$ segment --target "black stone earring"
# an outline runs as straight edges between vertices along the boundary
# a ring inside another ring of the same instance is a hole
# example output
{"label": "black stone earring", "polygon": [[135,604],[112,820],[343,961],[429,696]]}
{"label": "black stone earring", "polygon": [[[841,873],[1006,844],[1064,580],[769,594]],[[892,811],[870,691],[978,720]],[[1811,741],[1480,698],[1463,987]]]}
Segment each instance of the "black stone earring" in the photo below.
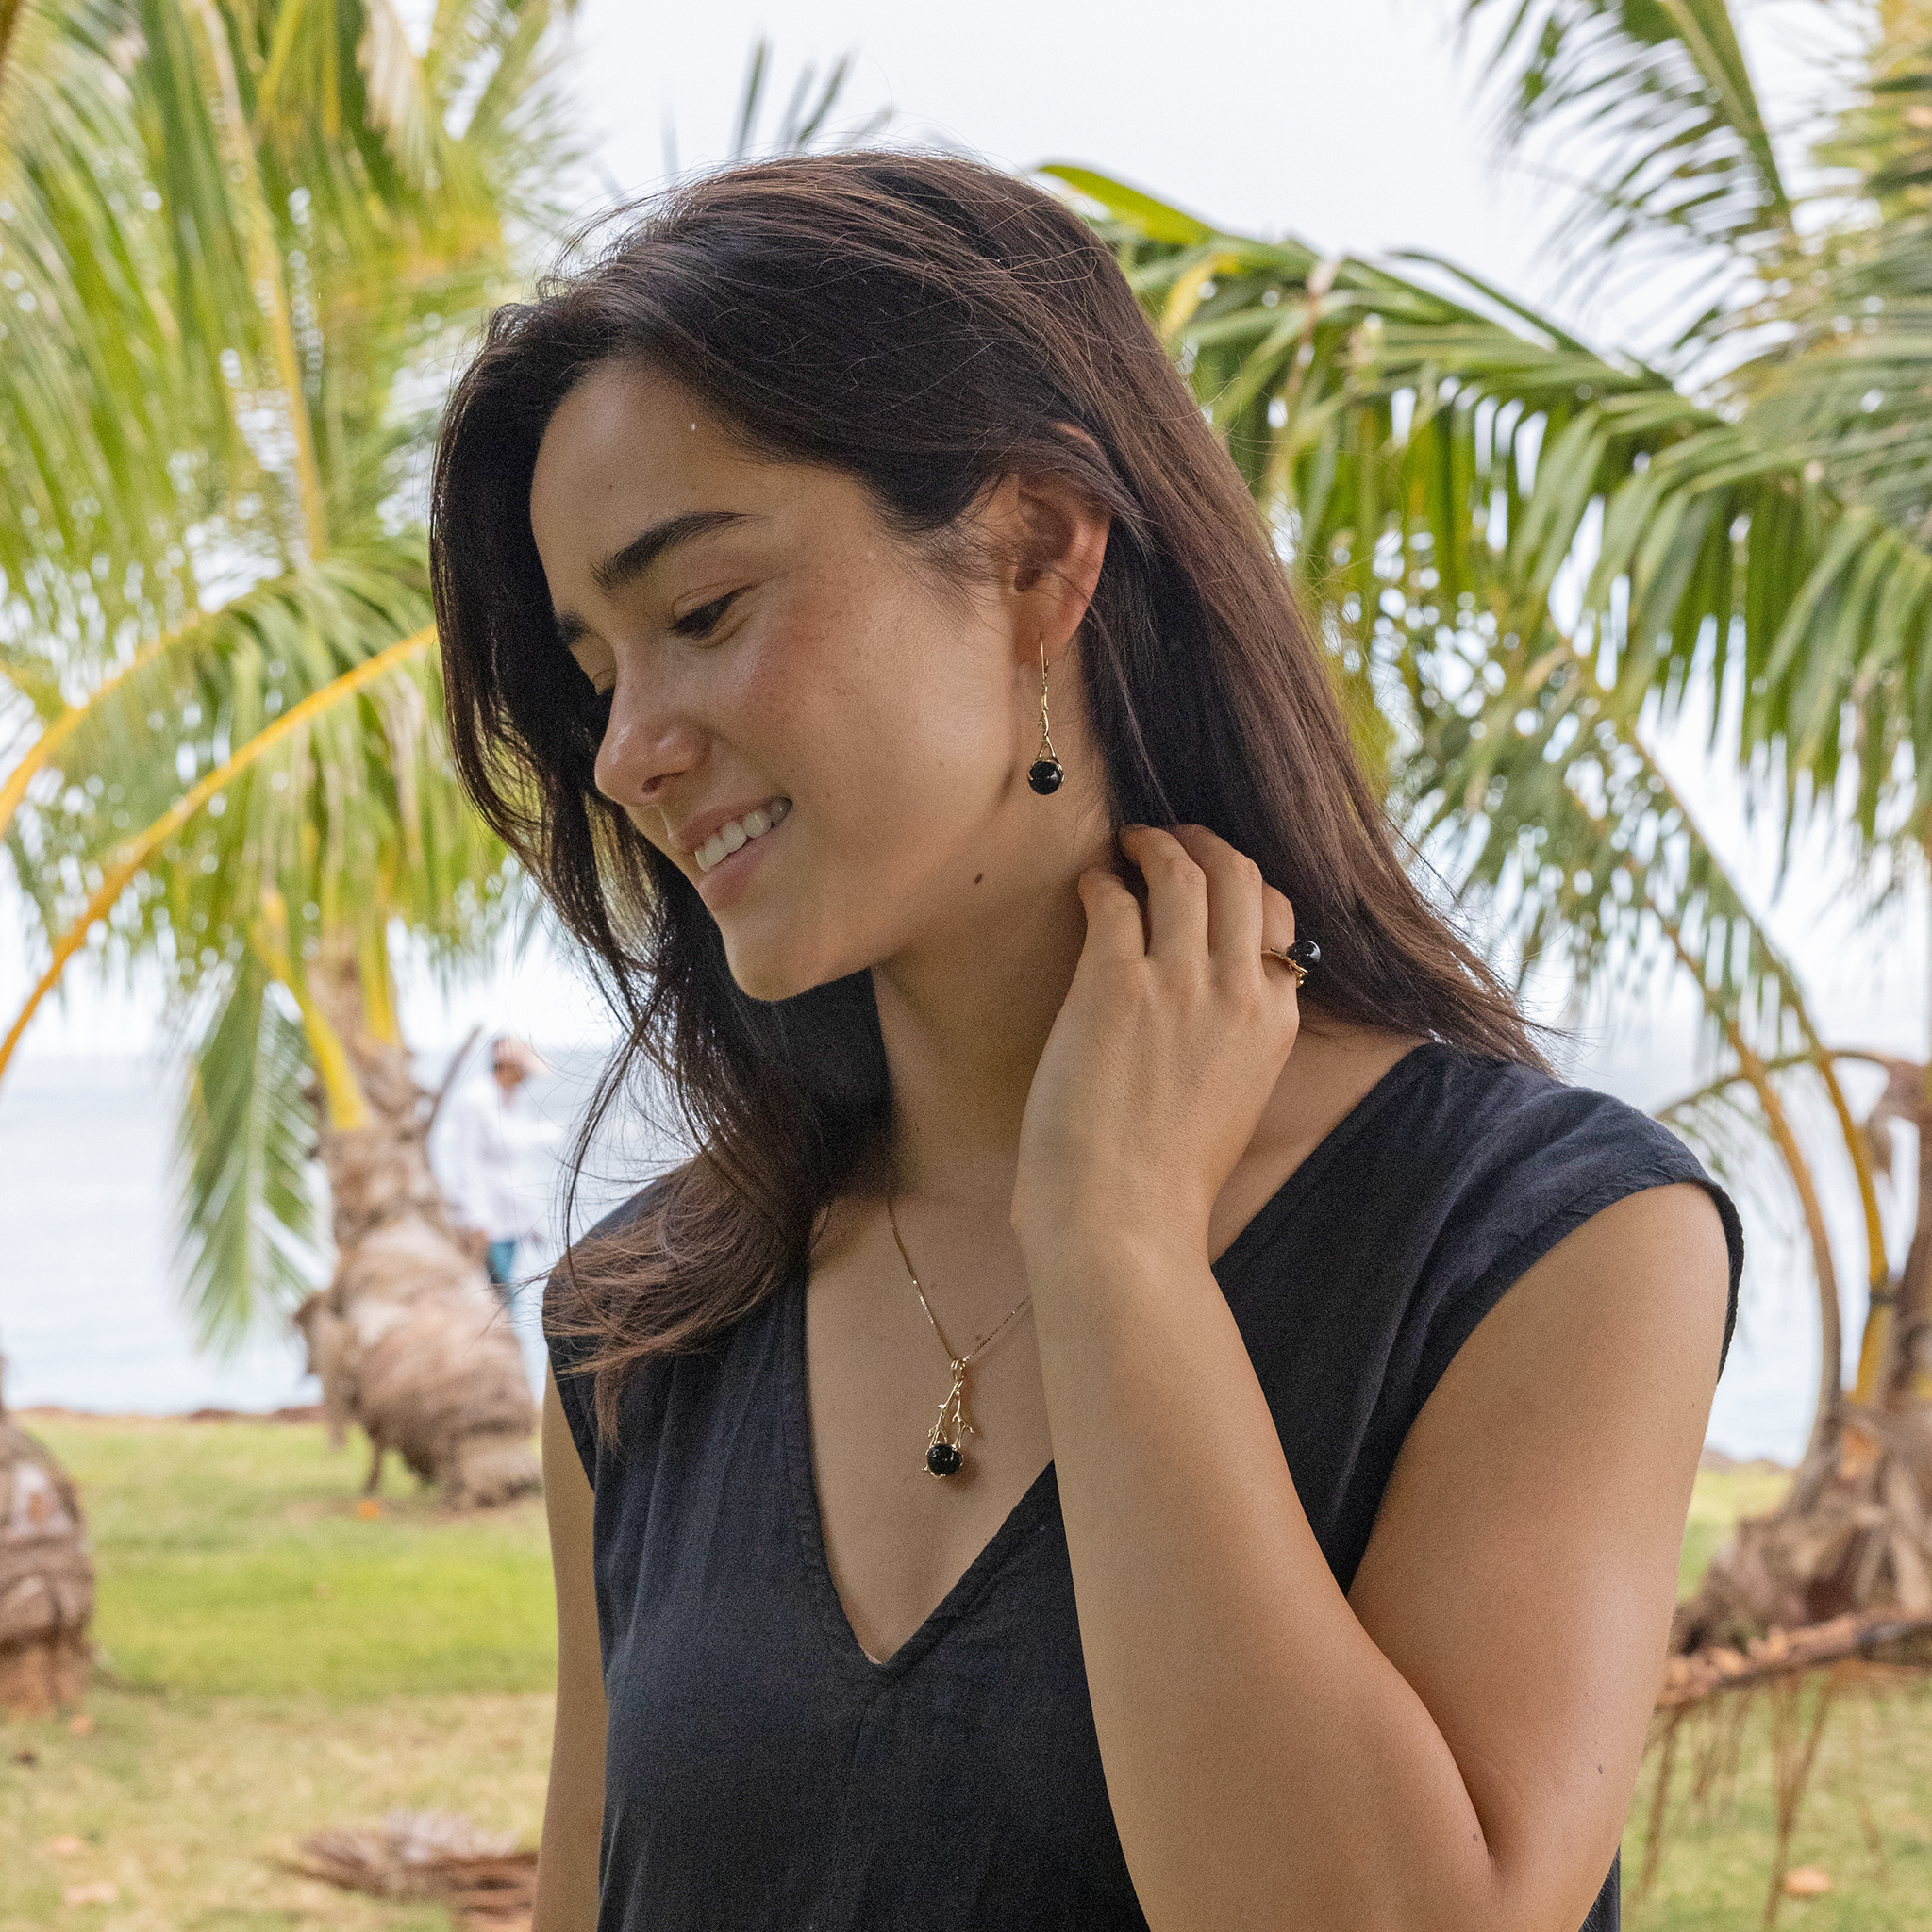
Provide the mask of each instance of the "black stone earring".
{"label": "black stone earring", "polygon": [[1063,768],[1056,754],[1050,738],[1047,688],[1047,667],[1042,638],[1040,644],[1041,680],[1041,741],[1035,761],[1027,774],[1029,787],[1039,795],[1051,795],[1060,788],[1064,775]]}

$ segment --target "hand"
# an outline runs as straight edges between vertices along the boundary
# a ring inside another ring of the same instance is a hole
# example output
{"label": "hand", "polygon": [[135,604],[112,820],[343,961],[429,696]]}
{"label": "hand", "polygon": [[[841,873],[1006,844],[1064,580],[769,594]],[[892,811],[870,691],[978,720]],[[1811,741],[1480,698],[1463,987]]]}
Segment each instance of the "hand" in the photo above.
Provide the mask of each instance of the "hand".
{"label": "hand", "polygon": [[1147,883],[1146,909],[1109,871],[1091,869],[1077,882],[1089,926],[1074,977],[1036,1070],[1023,1124],[1012,1221],[1031,1263],[1064,1242],[1103,1237],[1207,1249],[1208,1214],[1252,1137],[1297,1035],[1296,974],[1263,956],[1264,948],[1287,949],[1295,937],[1293,908],[1247,858],[1203,826],[1161,830],[1135,825],[1120,841]]}

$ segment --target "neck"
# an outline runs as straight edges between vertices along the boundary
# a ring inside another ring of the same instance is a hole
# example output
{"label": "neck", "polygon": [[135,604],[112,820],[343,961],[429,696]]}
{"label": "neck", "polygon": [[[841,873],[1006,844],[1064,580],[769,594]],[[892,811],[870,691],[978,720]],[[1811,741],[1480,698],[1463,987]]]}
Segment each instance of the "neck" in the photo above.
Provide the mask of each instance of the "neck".
{"label": "neck", "polygon": [[898,1187],[904,1192],[996,1201],[1003,1212],[1014,1182],[1020,1129],[1035,1069],[1070,985],[1085,938],[1085,912],[1071,882],[1020,904],[989,907],[969,929],[895,958],[874,969],[874,981],[893,1095],[892,1150]]}

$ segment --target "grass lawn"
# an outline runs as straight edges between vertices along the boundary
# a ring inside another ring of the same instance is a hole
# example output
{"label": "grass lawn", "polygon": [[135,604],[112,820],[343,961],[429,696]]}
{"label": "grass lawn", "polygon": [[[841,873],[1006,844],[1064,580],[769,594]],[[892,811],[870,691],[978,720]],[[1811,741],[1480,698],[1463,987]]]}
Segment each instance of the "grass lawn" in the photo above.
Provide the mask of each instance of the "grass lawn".
{"label": "grass lawn", "polygon": [[[322,1825],[376,1822],[389,1809],[459,1811],[484,1829],[535,1840],[548,1759],[555,1634],[541,1500],[482,1516],[453,1516],[423,1499],[392,1462],[377,1517],[358,1517],[360,1447],[331,1453],[320,1426],[297,1424],[28,1418],[80,1484],[97,1553],[97,1639],[109,1677],[87,1701],[92,1732],[75,1737],[64,1723],[0,1724],[0,1932],[57,1926],[78,1932],[277,1932],[303,1925],[352,1932],[448,1932],[443,1908],[367,1899],[277,1871],[272,1862]],[[114,1905],[63,1905],[66,1890],[104,1882],[118,1889]]]}
{"label": "grass lawn", "polygon": [[[67,1418],[28,1419],[81,1483],[98,1555],[98,1638],[110,1675],[88,1699],[92,1730],[76,1736],[64,1721],[0,1726],[0,1932],[274,1932],[303,1925],[352,1932],[445,1932],[442,1910],[349,1895],[276,1870],[273,1862],[320,1825],[375,1822],[390,1809],[460,1811],[487,1830],[536,1837],[547,1756],[554,1647],[541,1503],[475,1518],[445,1514],[392,1471],[376,1517],[358,1516],[358,1452],[330,1453],[319,1425]],[[1823,1866],[1834,1882],[1827,1896],[1786,1902],[1780,1923],[1791,1932],[1932,1932],[1932,1698],[1917,1690],[1882,1700],[1846,1699],[1834,1712],[1793,1847],[1793,1863]],[[1625,1847],[1629,1932],[1742,1932],[1760,1924],[1774,1819],[1766,1709],[1748,1722],[1729,1804],[1700,1818],[1684,1804],[1651,1897],[1634,1898],[1653,1764],[1646,1767]],[[1683,1585],[1689,1589],[1733,1520],[1774,1502],[1782,1479],[1747,1470],[1701,1475],[1684,1548]],[[63,1904],[70,1887],[112,1884],[114,1904]]]}
{"label": "grass lawn", "polygon": [[79,1483],[99,1557],[96,1640],[114,1676],[131,1686],[228,1695],[310,1694],[346,1703],[399,1695],[549,1691],[555,1679],[554,1611],[541,1499],[471,1516],[452,1515],[425,1497],[391,1457],[376,1518],[355,1514],[367,1458],[359,1435],[346,1450],[331,1452],[319,1424],[58,1419],[31,1424]]}

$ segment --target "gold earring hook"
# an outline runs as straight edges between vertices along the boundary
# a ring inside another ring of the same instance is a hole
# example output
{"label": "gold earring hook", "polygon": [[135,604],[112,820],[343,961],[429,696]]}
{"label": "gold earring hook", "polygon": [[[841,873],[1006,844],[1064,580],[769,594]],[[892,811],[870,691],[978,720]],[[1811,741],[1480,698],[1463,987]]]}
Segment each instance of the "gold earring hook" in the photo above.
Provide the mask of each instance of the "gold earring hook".
{"label": "gold earring hook", "polygon": [[1048,795],[1058,790],[1065,774],[1051,741],[1048,687],[1048,669],[1043,637],[1039,641],[1041,684],[1041,745],[1027,775],[1029,786],[1038,795]]}

